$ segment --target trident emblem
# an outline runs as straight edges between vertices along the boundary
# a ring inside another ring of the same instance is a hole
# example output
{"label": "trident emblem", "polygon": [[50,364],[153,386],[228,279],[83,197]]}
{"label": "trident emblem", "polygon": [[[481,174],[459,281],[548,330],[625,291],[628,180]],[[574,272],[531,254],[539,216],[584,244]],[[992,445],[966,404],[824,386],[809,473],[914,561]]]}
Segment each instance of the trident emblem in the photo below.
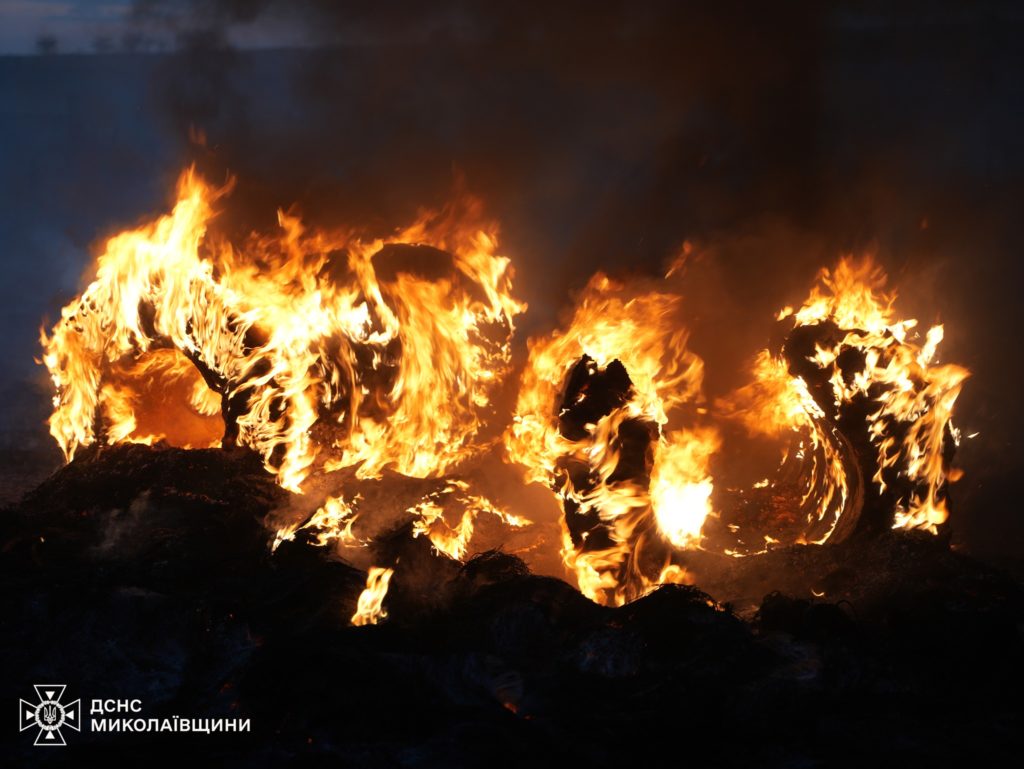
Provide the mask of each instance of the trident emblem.
{"label": "trident emblem", "polygon": [[23,699],[19,701],[20,731],[35,727],[39,729],[34,745],[39,746],[62,746],[66,744],[61,729],[65,726],[76,731],[81,731],[80,699],[64,705],[60,701],[65,691],[66,685],[34,685],[38,702],[32,703]]}

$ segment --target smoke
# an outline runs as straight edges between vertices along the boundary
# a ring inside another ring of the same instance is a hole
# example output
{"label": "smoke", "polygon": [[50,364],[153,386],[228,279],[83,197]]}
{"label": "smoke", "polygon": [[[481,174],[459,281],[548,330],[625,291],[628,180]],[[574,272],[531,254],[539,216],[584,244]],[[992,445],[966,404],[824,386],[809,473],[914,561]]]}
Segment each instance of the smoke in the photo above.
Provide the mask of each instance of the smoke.
{"label": "smoke", "polygon": [[653,276],[689,240],[702,257],[691,265],[686,292],[693,323],[692,345],[708,362],[708,389],[727,390],[751,353],[769,341],[775,309],[802,300],[817,270],[847,252],[874,251],[920,322],[946,321],[945,359],[966,363],[974,371],[959,408],[966,431],[983,434],[961,450],[969,477],[961,486],[964,530],[1006,531],[1014,523],[1001,498],[1021,461],[1020,357],[1005,351],[1007,335],[1019,325],[1015,286],[1020,284],[1017,212],[1024,161],[1018,138],[1024,128],[1024,53],[1018,45],[1022,16],[1011,4],[910,3],[894,10],[887,3],[787,3],[751,7],[745,3],[595,2],[483,4],[460,1],[347,4],[323,0],[137,1],[126,50],[170,50],[147,65],[147,113],[161,122],[163,142],[177,143],[164,173],[193,161],[214,180],[235,174],[239,185],[218,226],[237,234],[274,227],[276,208],[292,206],[316,224],[354,223],[383,230],[409,220],[417,207],[443,204],[458,177],[503,225],[503,251],[515,260],[520,295],[530,303],[520,337],[548,332],[594,270]]}
{"label": "smoke", "polygon": [[[504,225],[506,247],[515,258],[536,329],[548,326],[570,290],[580,287],[596,268],[619,270],[625,262],[646,273],[654,272],[685,238],[730,231],[769,210],[807,221],[819,204],[814,146],[821,116],[822,42],[828,35],[827,19],[814,2],[740,13],[740,6],[708,8],[680,3],[522,3],[495,9],[462,2],[384,4],[356,9],[331,2],[294,3],[201,3],[173,23],[182,46],[161,65],[152,97],[176,137],[203,132],[207,146],[182,149],[217,179],[230,172],[240,179],[232,210],[245,216],[224,226],[272,225],[276,206],[295,204],[307,218],[392,226],[418,207],[443,202],[456,175],[461,175]],[[305,26],[318,46],[309,50],[245,52],[232,45],[243,29],[283,21]],[[142,2],[135,8],[139,24],[166,22],[168,3]]]}

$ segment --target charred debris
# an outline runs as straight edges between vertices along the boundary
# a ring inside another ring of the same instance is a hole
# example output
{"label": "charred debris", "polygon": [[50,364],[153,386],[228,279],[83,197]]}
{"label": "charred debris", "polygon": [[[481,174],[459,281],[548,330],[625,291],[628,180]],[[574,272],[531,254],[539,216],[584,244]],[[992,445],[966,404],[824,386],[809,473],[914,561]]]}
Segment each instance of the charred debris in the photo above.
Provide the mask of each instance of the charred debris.
{"label": "charred debris", "polygon": [[[878,531],[828,546],[780,548],[760,558],[729,559],[699,587],[665,586],[621,608],[598,607],[562,580],[532,575],[520,559],[500,552],[481,553],[460,565],[400,525],[372,545],[398,566],[385,602],[386,621],[358,629],[347,624],[366,576],[322,547],[311,547],[299,536],[271,553],[264,518],[288,496],[248,450],[193,450],[126,444],[85,452],[0,516],[5,697],[17,697],[15,680],[60,679],[86,695],[143,697],[149,714],[188,712],[251,717],[251,734],[186,736],[81,734],[74,751],[47,755],[42,763],[56,766],[157,753],[170,761],[197,751],[225,766],[454,766],[537,765],[567,761],[615,767],[670,756],[696,766],[821,766],[883,761],[908,766],[1008,761],[1020,735],[1022,593],[1019,581],[949,547],[947,539],[926,534]],[[40,762],[30,746],[13,749]]]}

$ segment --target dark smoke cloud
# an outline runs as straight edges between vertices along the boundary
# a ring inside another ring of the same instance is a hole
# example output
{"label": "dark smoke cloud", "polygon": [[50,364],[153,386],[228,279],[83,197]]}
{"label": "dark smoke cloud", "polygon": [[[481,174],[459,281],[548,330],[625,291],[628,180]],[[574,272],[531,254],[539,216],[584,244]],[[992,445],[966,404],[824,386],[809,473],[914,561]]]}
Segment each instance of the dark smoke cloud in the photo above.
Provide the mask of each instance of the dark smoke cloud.
{"label": "dark smoke cloud", "polygon": [[[239,175],[247,207],[266,218],[282,202],[297,202],[311,215],[389,218],[444,196],[455,166],[501,215],[511,237],[526,237],[526,250],[557,249],[537,257],[549,270],[544,283],[558,293],[584,280],[595,265],[616,266],[624,258],[655,266],[688,234],[727,228],[752,212],[776,209],[807,218],[815,208],[813,157],[820,112],[821,49],[828,21],[814,2],[750,12],[720,4],[711,7],[676,3],[518,3],[496,9],[471,3],[351,5],[306,0],[298,3],[197,3],[182,34],[189,44],[162,68],[157,102],[180,137],[201,126],[214,152],[202,157]],[[326,46],[310,51],[254,54],[226,48],[233,26],[286,12],[303,19]],[[535,219],[549,218],[554,211],[563,221],[542,223],[556,243],[534,243]],[[167,18],[165,4],[145,1],[137,7],[138,18]]]}

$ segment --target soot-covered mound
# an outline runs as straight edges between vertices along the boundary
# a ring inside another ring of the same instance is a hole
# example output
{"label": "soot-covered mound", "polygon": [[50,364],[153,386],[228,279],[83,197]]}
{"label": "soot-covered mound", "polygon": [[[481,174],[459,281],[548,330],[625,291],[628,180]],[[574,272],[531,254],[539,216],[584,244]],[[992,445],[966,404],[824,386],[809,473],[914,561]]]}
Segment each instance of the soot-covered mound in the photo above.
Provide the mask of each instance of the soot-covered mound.
{"label": "soot-covered mound", "polygon": [[[92,698],[141,699],[147,717],[249,718],[252,731],[240,734],[68,734],[68,747],[42,751],[10,725],[3,738],[14,765],[115,766],[127,758],[163,765],[197,757],[220,766],[445,767],[578,765],[596,767],[673,764],[691,766],[994,765],[1014,759],[1023,720],[1017,694],[1024,683],[1022,588],[1012,579],[954,551],[938,538],[888,535],[831,548],[792,548],[708,568],[710,596],[693,587],[665,587],[620,609],[598,607],[561,580],[531,575],[520,560],[501,553],[484,553],[462,565],[433,553],[428,543],[400,527],[375,545],[398,560],[382,625],[357,628],[347,625],[366,576],[319,548],[287,541],[272,555],[263,518],[288,499],[249,453],[124,445],[82,456],[0,516],[2,699],[11,706],[37,683],[58,680],[83,701],[83,716]],[[757,612],[741,611],[742,596],[764,590]]]}

